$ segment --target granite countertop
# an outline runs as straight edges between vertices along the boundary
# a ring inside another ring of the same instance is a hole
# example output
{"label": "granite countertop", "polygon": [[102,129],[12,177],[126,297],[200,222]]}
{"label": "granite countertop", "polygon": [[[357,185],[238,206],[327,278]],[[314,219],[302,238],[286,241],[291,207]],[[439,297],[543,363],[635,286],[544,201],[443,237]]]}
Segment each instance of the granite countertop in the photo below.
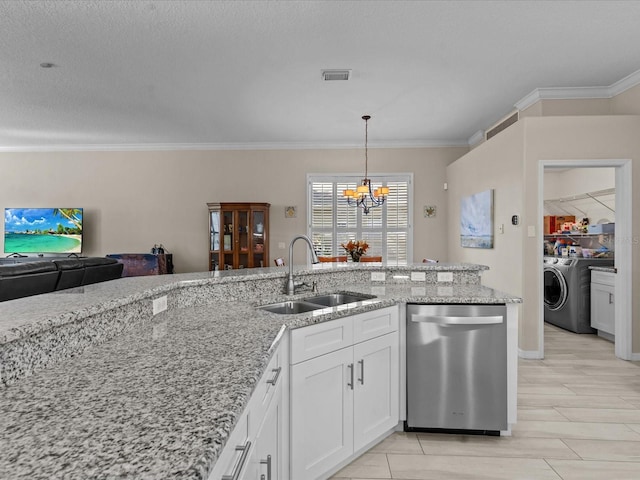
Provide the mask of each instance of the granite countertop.
{"label": "granite countertop", "polygon": [[[501,303],[520,302],[517,298],[480,285],[416,286],[409,284],[338,285],[333,291],[349,291],[376,295],[376,299],[362,302],[350,308],[335,307],[297,315],[279,315],[255,309],[261,304],[282,300],[282,296],[247,302],[229,301],[211,305],[180,308],[158,314],[150,322],[133,327],[125,333],[102,344],[92,346],[80,355],[68,358],[0,390],[0,478],[74,478],[199,479],[206,478],[265,368],[284,324],[296,328],[401,302],[416,303]],[[134,282],[132,297],[147,295],[142,284],[153,290],[166,288],[167,279],[143,277]],[[202,276],[193,275],[185,281],[201,282]],[[111,285],[106,290],[126,287]]]}
{"label": "granite countertop", "polygon": [[611,266],[589,266],[588,268],[591,270],[612,273],[617,273],[617,269],[615,267]]}
{"label": "granite countertop", "polygon": [[[0,344],[11,341],[23,335],[28,335],[93,315],[108,310],[149,298],[153,298],[176,289],[214,283],[227,284],[252,280],[285,278],[289,268],[277,267],[260,268],[151,276],[127,277],[112,281],[94,284],[47,294],[18,299],[0,303]],[[349,272],[365,269],[384,270],[390,272],[431,271],[479,271],[488,270],[487,266],[472,264],[421,263],[404,266],[389,266],[372,263],[355,264],[351,263],[337,264],[325,263],[316,265],[294,266],[295,276],[331,271]]]}

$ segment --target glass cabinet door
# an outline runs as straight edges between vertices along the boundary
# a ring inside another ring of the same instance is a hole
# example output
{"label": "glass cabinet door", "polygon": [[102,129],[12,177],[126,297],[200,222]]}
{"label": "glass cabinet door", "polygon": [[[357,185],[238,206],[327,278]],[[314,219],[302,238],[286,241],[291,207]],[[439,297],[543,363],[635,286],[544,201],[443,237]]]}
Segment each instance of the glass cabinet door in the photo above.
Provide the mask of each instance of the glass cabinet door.
{"label": "glass cabinet door", "polygon": [[233,269],[233,257],[234,235],[234,218],[233,211],[228,211],[222,210],[223,230],[223,241],[221,259],[221,269]]}
{"label": "glass cabinet door", "polygon": [[238,219],[237,220],[238,225],[237,227],[238,231],[236,232],[237,236],[237,240],[238,268],[249,268],[249,212],[247,211],[241,210],[237,212]]}
{"label": "glass cabinet door", "polygon": [[219,256],[220,252],[220,241],[221,237],[220,222],[220,211],[211,211],[210,214],[210,263],[209,270],[219,270],[220,260]]}
{"label": "glass cabinet door", "polygon": [[261,211],[253,211],[253,216],[251,224],[252,228],[251,236],[252,238],[252,257],[253,255],[252,263],[253,267],[261,267],[266,266],[264,257],[265,247],[265,212]]}

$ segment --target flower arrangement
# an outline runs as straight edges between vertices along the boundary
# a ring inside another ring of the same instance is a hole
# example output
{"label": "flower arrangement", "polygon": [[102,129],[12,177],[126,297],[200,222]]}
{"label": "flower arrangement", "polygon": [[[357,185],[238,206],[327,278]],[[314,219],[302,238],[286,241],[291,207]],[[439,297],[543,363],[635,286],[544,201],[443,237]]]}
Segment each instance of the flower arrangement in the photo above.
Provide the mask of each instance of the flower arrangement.
{"label": "flower arrangement", "polygon": [[369,246],[365,241],[361,240],[355,241],[349,240],[348,244],[341,244],[341,245],[351,257],[353,262],[359,262],[361,256],[366,254],[367,249],[368,250]]}

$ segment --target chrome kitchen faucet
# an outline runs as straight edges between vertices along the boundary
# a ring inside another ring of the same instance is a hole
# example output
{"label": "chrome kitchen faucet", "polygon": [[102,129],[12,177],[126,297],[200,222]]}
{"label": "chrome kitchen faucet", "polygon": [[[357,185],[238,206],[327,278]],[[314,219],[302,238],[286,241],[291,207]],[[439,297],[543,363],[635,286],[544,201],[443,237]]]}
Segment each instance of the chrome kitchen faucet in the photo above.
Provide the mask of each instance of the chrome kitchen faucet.
{"label": "chrome kitchen faucet", "polygon": [[296,235],[291,241],[289,247],[289,271],[287,284],[286,288],[286,292],[289,296],[295,293],[295,287],[304,284],[300,282],[296,284],[293,277],[293,248],[294,244],[298,239],[302,239],[306,241],[312,254],[312,263],[316,264],[320,262],[315,251],[312,243],[310,239],[305,235]]}

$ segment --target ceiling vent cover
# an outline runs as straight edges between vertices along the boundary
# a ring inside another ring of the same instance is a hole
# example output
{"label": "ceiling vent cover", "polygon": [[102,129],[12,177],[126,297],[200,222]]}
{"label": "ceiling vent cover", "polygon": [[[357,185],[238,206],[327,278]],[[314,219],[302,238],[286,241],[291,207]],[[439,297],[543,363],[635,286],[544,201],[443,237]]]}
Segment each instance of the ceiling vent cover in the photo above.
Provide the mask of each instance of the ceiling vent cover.
{"label": "ceiling vent cover", "polygon": [[511,115],[490,129],[486,131],[485,137],[487,141],[488,140],[499,133],[518,121],[519,117],[519,111],[517,111]]}
{"label": "ceiling vent cover", "polygon": [[345,81],[350,79],[351,70],[345,69],[337,70],[339,69],[334,69],[330,70],[322,70],[322,79],[325,81],[337,81],[335,80]]}

